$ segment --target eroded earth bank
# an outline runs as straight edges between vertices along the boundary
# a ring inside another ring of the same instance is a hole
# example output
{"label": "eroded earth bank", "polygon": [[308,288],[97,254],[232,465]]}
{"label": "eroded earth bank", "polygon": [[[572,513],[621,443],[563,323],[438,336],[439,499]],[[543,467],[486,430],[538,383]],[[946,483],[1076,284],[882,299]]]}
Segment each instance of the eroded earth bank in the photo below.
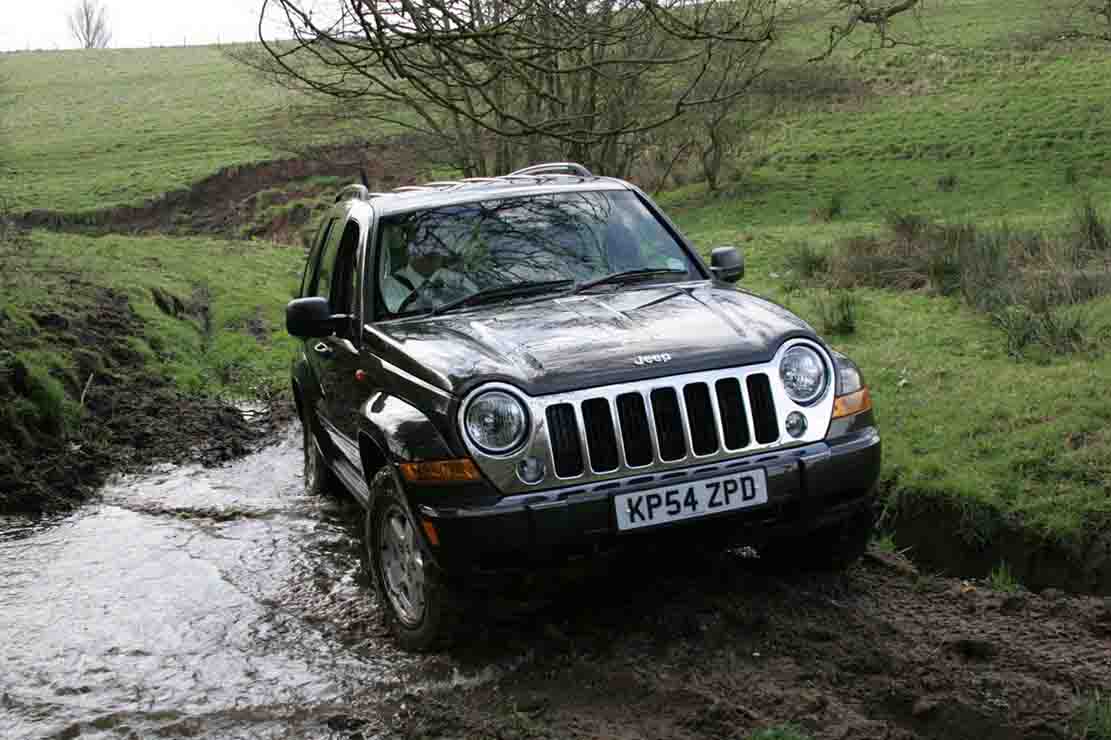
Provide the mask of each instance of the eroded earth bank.
{"label": "eroded earth bank", "polygon": [[342,499],[313,499],[301,493],[299,434],[292,428],[277,443],[222,468],[166,467],[111,483],[96,502],[64,517],[34,523],[11,518],[0,525],[0,737],[409,738],[746,738],[755,730],[793,725],[806,736],[821,738],[1056,738],[1079,736],[1078,714],[1093,691],[1111,686],[1111,600],[1049,592],[1001,594],[976,584],[922,574],[898,557],[874,553],[844,576],[773,576],[745,553],[677,558],[649,553],[610,559],[521,583],[491,611],[473,610],[464,644],[445,654],[420,658],[397,653],[379,626],[378,612],[359,575],[356,508]]}

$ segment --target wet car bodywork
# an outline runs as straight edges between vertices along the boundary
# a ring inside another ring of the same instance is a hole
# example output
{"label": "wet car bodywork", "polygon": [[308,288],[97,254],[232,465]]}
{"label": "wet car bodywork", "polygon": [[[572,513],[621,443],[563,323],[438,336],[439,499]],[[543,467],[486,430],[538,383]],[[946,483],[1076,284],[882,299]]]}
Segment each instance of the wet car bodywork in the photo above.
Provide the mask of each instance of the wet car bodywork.
{"label": "wet car bodywork", "polygon": [[[803,321],[779,305],[731,285],[740,276],[731,253],[709,267],[647,195],[620,180],[536,169],[537,174],[377,195],[356,187],[341,192],[311,251],[300,294],[287,309],[287,326],[303,340],[292,363],[293,392],[306,433],[306,466],[315,461],[354,495],[368,512],[368,533],[384,480],[412,527],[413,562],[445,582],[463,582],[476,571],[529,567],[621,544],[686,533],[703,543],[754,545],[791,561],[802,547],[821,549],[824,539],[804,544],[813,531],[836,531],[858,551],[870,532],[872,497],[880,466],[881,446],[868,392],[852,362],[834,351]],[[374,277],[382,218],[457,203],[598,191],[632,192],[683,248],[692,266],[687,276],[586,291],[555,291],[451,311],[395,317],[383,313]],[[526,439],[508,454],[488,454],[464,431],[467,405],[493,388],[511,395],[526,411]],[[766,501],[718,513],[706,511],[644,527],[642,505],[672,509],[697,483],[732,477],[763,481]],[[779,376],[785,353],[801,346],[821,360],[827,386],[819,400],[801,406],[785,395]],[[636,520],[637,528],[621,531],[618,496]],[[792,411],[805,417],[798,436],[785,424]],[[663,493],[635,495],[673,487],[681,493],[665,507]],[[539,482],[522,478],[525,462],[543,474]],[[368,544],[369,561],[381,556],[383,545]],[[684,454],[666,459],[665,446],[682,446]],[[800,560],[822,562],[820,550]],[[410,640],[410,647],[426,647],[430,640]],[[650,462],[633,464],[642,451]]]}

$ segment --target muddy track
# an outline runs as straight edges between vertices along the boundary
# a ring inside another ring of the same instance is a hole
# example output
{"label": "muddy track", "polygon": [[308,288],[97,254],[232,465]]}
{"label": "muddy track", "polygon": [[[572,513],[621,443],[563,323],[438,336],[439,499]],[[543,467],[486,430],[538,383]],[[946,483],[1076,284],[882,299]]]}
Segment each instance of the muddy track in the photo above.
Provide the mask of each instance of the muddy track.
{"label": "muddy track", "polygon": [[777,576],[737,553],[701,557],[642,551],[561,569],[499,590],[497,603],[474,598],[456,648],[431,657],[400,654],[380,626],[380,606],[359,577],[359,508],[345,497],[313,498],[302,493],[299,435],[294,427],[275,444],[219,469],[165,467],[109,485],[100,504],[39,525],[0,520],[0,737],[401,738],[661,738],[685,740],[746,739],[753,730],[792,724],[817,740],[1074,738],[1074,713],[1089,692],[1111,686],[1111,601],[1090,597],[995,593],[962,581],[924,576],[898,557],[874,554],[844,575]]}
{"label": "muddy track", "polygon": [[815,738],[912,738],[988,740],[1073,737],[1075,712],[1086,691],[1111,685],[1111,599],[994,593],[961,581],[922,576],[900,559],[876,554],[845,575],[777,577],[762,575],[752,562],[730,555],[707,560],[628,562],[586,586],[566,591],[555,608],[485,629],[479,642],[459,652],[459,659],[474,666],[526,656],[526,665],[479,688],[409,697],[393,706],[394,727],[403,737],[634,738],[718,739],[747,737],[753,730],[791,724]]}
{"label": "muddy track", "polygon": [[38,228],[85,233],[112,233],[233,234],[253,217],[252,197],[266,189],[317,176],[333,176],[358,181],[360,169],[364,169],[376,187],[386,188],[408,183],[405,173],[412,172],[419,144],[412,136],[400,136],[378,142],[362,142],[315,148],[298,157],[226,167],[186,188],[170,191],[141,204],[72,213],[46,209],[34,209],[14,216],[14,224],[23,228]]}

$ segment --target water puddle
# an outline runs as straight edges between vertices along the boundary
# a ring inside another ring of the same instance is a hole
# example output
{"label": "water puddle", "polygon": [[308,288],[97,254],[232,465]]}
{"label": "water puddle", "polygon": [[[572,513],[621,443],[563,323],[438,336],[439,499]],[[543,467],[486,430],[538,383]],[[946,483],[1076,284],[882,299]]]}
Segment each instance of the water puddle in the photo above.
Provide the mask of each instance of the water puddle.
{"label": "water puddle", "polygon": [[[272,446],[222,469],[166,468],[112,483],[99,502],[68,517],[31,525],[17,519],[0,523],[0,738],[237,737],[348,737],[351,730],[350,706],[370,694],[383,694],[406,685],[419,661],[396,651],[379,629],[373,603],[360,583],[351,509],[341,502],[305,497],[301,488],[299,436],[294,429]],[[373,734],[364,716],[357,720],[362,733]]]}

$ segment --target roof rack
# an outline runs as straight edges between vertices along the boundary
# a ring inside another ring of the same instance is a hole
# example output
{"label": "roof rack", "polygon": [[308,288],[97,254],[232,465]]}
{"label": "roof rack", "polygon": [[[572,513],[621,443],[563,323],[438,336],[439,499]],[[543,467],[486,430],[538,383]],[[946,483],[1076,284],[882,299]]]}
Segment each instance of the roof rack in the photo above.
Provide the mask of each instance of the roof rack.
{"label": "roof rack", "polygon": [[581,177],[593,177],[593,175],[587,168],[580,164],[572,162],[555,162],[535,165],[511,172],[508,177],[519,176],[533,176],[545,174],[566,174],[575,175]]}
{"label": "roof rack", "polygon": [[466,187],[472,185],[521,182],[522,180],[540,182],[552,176],[567,176],[585,178],[595,177],[587,168],[580,164],[571,162],[554,162],[535,165],[518,170],[502,176],[492,177],[474,177],[453,181],[435,181],[419,185],[410,185],[398,187],[388,192],[372,192],[366,186],[359,184],[347,185],[340,190],[335,199],[336,203],[350,199],[365,200],[392,195],[420,192],[429,192]]}
{"label": "roof rack", "polygon": [[350,199],[369,200],[371,196],[367,187],[360,184],[352,184],[342,188],[337,195],[334,202],[338,203],[344,200]]}

